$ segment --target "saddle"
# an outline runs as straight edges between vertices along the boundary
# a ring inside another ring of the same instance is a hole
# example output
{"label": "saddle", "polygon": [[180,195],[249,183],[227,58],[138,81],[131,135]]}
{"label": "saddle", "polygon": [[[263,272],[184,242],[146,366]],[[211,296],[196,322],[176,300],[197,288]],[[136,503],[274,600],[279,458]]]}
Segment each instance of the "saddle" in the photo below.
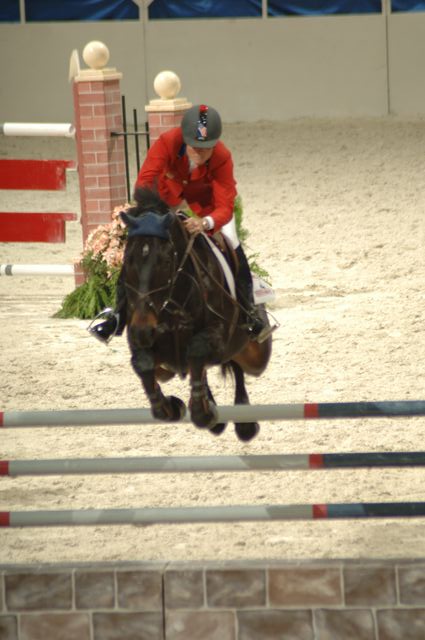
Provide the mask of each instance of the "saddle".
{"label": "saddle", "polygon": [[207,244],[215,256],[222,269],[227,286],[232,297],[237,301],[236,284],[235,278],[236,279],[239,267],[239,263],[237,255],[227,238],[221,233],[221,232],[217,232],[211,236],[204,234],[203,239]]}
{"label": "saddle", "polygon": [[[226,236],[219,231],[211,235],[204,233],[200,234],[199,238],[203,240],[209,247],[215,256],[222,268],[227,286],[233,298],[237,300],[235,280],[237,276],[239,268],[239,261],[235,250]],[[187,219],[187,215],[179,209],[176,213],[180,221]]]}
{"label": "saddle", "polygon": [[234,276],[238,276],[237,275],[239,268],[239,261],[235,250],[231,244],[228,238],[220,231],[219,231],[210,236],[210,239],[216,246],[224,256]]}

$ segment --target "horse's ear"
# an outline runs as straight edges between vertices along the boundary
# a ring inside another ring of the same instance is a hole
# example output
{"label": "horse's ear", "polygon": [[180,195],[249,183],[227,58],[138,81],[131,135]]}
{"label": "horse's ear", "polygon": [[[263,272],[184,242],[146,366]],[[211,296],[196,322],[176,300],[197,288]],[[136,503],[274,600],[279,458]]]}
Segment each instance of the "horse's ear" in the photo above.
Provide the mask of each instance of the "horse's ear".
{"label": "horse's ear", "polygon": [[137,218],[124,211],[123,210],[120,214],[120,215],[124,223],[129,227],[135,227],[137,224]]}

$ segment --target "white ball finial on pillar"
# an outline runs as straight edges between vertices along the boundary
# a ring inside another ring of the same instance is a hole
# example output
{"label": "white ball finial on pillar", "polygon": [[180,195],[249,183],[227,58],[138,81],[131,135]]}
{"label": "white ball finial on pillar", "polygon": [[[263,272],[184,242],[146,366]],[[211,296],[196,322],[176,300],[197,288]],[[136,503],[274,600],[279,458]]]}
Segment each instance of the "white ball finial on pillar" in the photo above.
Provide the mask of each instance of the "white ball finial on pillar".
{"label": "white ball finial on pillar", "polygon": [[92,69],[98,70],[104,68],[108,62],[109,58],[109,50],[107,46],[103,43],[99,41],[90,41],[85,47],[83,51],[83,58],[86,64]]}
{"label": "white ball finial on pillar", "polygon": [[144,107],[148,115],[148,119],[151,144],[156,141],[161,134],[173,127],[180,126],[183,115],[192,105],[185,97],[177,97],[181,87],[181,83],[177,74],[169,70],[159,72],[154,80],[153,87],[159,98],[149,100],[149,104]]}
{"label": "white ball finial on pillar", "polygon": [[161,99],[166,100],[175,99],[179,92],[181,88],[181,83],[179,77],[172,71],[166,70],[157,74],[154,81],[154,89],[157,94]]}
{"label": "white ball finial on pillar", "polygon": [[114,81],[122,79],[122,74],[113,67],[105,67],[109,59],[109,49],[103,42],[97,41],[91,41],[84,47],[82,56],[89,68],[80,69],[78,57],[78,51],[74,50],[71,57],[70,68],[70,80],[77,82],[85,82],[90,80],[97,81],[105,81],[107,80]]}

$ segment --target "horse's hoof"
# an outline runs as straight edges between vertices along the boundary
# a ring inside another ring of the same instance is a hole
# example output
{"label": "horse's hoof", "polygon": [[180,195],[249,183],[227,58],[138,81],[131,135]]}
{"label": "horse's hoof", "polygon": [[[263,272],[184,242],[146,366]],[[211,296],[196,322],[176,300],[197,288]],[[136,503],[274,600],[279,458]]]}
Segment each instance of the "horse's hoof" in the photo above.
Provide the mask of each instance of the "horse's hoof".
{"label": "horse's hoof", "polygon": [[224,431],[227,425],[227,423],[219,423],[214,426],[215,427],[210,428],[210,432],[215,435],[217,436],[222,434]]}
{"label": "horse's hoof", "polygon": [[181,420],[185,416],[186,412],[186,406],[182,400],[174,396],[169,396],[164,398],[164,402],[158,406],[152,407],[152,413],[155,418],[161,420],[165,422],[175,422]]}
{"label": "horse's hoof", "polygon": [[253,423],[235,423],[235,429],[237,436],[240,440],[244,442],[248,442],[254,438],[259,432],[260,428],[259,424],[257,422]]}
{"label": "horse's hoof", "polygon": [[173,396],[167,396],[173,411],[173,420],[181,420],[185,417],[186,413],[186,405],[182,400],[177,397]]}
{"label": "horse's hoof", "polygon": [[208,410],[199,411],[195,411],[192,405],[191,416],[192,421],[198,428],[205,428],[211,430],[217,425],[218,416],[218,412],[214,403],[208,402]]}

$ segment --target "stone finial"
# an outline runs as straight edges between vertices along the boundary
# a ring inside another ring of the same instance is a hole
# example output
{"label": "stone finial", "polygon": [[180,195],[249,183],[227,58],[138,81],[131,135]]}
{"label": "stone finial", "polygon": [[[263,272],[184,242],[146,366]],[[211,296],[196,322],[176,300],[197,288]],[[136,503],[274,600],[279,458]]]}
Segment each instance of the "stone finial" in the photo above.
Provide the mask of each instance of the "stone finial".
{"label": "stone finial", "polygon": [[103,42],[97,41],[92,41],[87,43],[83,50],[83,58],[89,69],[79,69],[77,75],[74,76],[74,81],[83,81],[109,79],[122,79],[122,74],[118,72],[116,68],[110,67],[106,67],[110,56],[108,47]]}
{"label": "stone finial", "polygon": [[181,83],[179,77],[172,71],[165,70],[161,72],[155,77],[154,82],[154,89],[158,96],[163,100],[176,98],[181,88]]}
{"label": "stone finial", "polygon": [[101,69],[106,66],[110,56],[108,47],[103,43],[99,41],[91,41],[84,47],[82,56],[84,60],[88,67],[92,69]]}
{"label": "stone finial", "polygon": [[184,97],[177,97],[178,94],[181,88],[181,83],[177,74],[169,70],[164,70],[155,77],[153,85],[155,91],[159,97],[159,99],[150,100],[148,105],[144,108],[147,112],[152,111],[185,111],[192,106]]}

